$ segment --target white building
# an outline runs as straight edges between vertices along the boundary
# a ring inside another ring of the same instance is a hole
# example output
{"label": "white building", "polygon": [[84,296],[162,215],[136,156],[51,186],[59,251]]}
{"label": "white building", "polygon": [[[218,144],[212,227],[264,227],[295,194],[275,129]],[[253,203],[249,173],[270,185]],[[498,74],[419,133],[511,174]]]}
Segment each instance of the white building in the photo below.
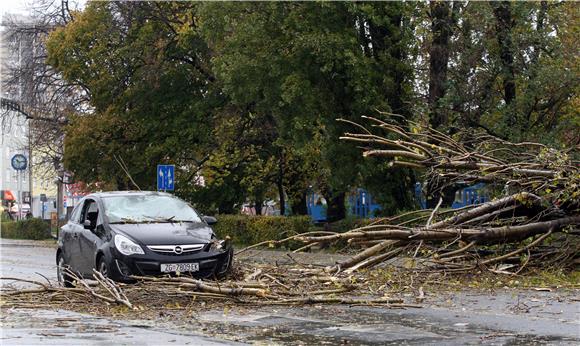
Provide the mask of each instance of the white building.
{"label": "white building", "polygon": [[[30,143],[29,120],[19,112],[2,107],[0,113],[0,189],[3,193],[2,205],[6,206],[11,203],[10,197],[14,197],[17,201],[27,203],[32,206],[33,216],[41,216],[43,207],[40,201],[40,193],[45,194],[50,200],[45,205],[44,214],[45,218],[50,217],[50,212],[55,210],[53,201],[56,197],[56,190],[54,182],[55,174],[46,174],[38,175],[35,166],[31,160]],[[21,76],[16,83],[12,83],[10,88],[5,87],[7,80],[12,77],[11,70],[23,66],[23,61],[35,54],[36,45],[34,36],[20,35],[19,40],[10,42],[7,38],[7,33],[10,29],[10,24],[15,20],[21,23],[28,23],[33,21],[30,17],[19,15],[15,16],[6,14],[1,18],[0,33],[0,97],[5,101],[12,101],[17,103],[22,99],[28,84],[26,78]],[[16,154],[21,154],[25,156],[28,162],[27,169],[18,174],[11,165],[12,157]],[[18,191],[22,193],[19,198]]]}

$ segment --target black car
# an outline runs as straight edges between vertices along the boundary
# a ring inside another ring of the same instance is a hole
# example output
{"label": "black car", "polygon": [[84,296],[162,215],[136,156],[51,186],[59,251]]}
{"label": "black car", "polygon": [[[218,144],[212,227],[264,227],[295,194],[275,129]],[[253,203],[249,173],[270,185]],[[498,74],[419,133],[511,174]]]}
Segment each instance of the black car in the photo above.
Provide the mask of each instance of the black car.
{"label": "black car", "polygon": [[84,197],[74,209],[67,224],[62,227],[59,236],[56,257],[59,281],[66,286],[72,286],[72,278],[62,269],[67,267],[81,277],[92,277],[94,268],[113,280],[131,282],[131,275],[158,275],[180,273],[200,278],[212,278],[225,276],[231,268],[233,257],[233,250],[228,241],[218,240],[209,225],[214,224],[217,219],[207,216],[202,217],[187,203],[171,194],[159,192],[120,191],[96,193]]}

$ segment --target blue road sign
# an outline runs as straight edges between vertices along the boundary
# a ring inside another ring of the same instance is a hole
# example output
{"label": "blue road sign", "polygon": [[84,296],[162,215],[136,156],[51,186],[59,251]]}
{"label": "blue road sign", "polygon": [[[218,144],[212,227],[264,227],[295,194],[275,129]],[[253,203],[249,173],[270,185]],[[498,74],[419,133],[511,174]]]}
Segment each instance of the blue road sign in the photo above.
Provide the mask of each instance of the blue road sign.
{"label": "blue road sign", "polygon": [[175,182],[175,165],[157,165],[157,189],[167,191],[165,190],[173,191]]}

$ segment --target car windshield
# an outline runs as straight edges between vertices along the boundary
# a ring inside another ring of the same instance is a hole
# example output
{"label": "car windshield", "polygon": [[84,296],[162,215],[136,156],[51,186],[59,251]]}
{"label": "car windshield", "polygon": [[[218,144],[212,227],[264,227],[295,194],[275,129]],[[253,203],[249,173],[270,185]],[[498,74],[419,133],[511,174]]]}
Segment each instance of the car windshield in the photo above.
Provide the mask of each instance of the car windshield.
{"label": "car windshield", "polygon": [[199,215],[185,202],[175,197],[166,195],[126,195],[124,196],[110,196],[102,198],[105,213],[108,218],[110,223],[143,223],[166,222],[201,222]]}

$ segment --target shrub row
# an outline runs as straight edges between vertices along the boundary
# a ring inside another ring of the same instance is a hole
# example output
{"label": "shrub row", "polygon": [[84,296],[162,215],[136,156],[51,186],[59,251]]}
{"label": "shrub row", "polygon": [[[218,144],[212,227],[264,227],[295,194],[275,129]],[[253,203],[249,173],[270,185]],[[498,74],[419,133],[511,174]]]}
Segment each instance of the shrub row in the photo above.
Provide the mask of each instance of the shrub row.
{"label": "shrub row", "polygon": [[269,240],[280,240],[296,234],[307,232],[311,229],[312,225],[310,217],[306,216],[295,216],[291,217],[275,216],[257,216],[235,215],[219,215],[217,224],[212,227],[218,237],[222,238],[229,236],[235,245],[249,245]]}
{"label": "shrub row", "polygon": [[[216,235],[221,238],[230,237],[234,244],[244,246],[255,244],[261,242],[272,240],[280,240],[298,234],[318,230],[327,230],[335,232],[345,232],[355,228],[369,224],[373,220],[349,218],[326,225],[314,225],[309,216],[292,216],[288,217],[276,216],[258,216],[236,215],[219,215],[217,224],[213,226]],[[305,244],[294,242],[290,242],[283,247],[296,248]]]}
{"label": "shrub row", "polygon": [[362,227],[368,225],[374,221],[377,221],[374,219],[367,219],[348,217],[347,218],[328,224],[325,228],[333,232],[343,233],[356,228]]}
{"label": "shrub row", "polygon": [[2,222],[0,231],[0,235],[2,238],[17,239],[24,239],[39,240],[52,238],[49,225],[41,219],[34,218],[13,222]]}

